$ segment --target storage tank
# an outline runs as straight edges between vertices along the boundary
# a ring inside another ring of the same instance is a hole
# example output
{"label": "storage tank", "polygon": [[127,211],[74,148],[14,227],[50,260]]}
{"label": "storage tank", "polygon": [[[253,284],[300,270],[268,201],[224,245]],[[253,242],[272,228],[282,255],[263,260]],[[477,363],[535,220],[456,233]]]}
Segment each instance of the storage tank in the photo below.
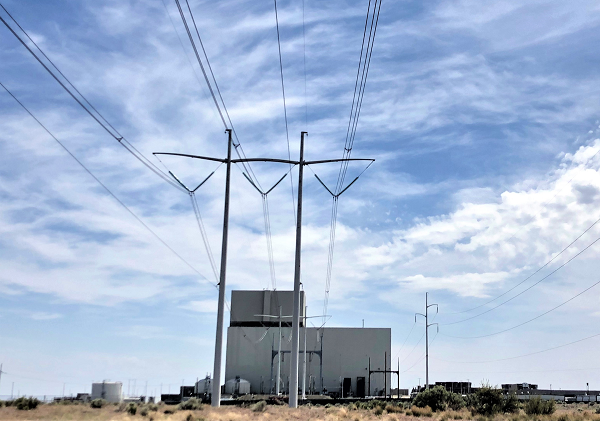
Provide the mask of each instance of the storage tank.
{"label": "storage tank", "polygon": [[212,380],[208,375],[207,377],[196,382],[196,394],[211,394],[212,390]]}
{"label": "storage tank", "polygon": [[250,393],[250,382],[246,380],[242,379],[238,376],[235,377],[237,378],[228,380],[225,384],[225,393],[232,395],[244,395]]}
{"label": "storage tank", "polygon": [[93,383],[92,388],[91,399],[103,399],[109,402],[113,403],[122,401],[122,382],[114,382],[104,381],[100,383]]}

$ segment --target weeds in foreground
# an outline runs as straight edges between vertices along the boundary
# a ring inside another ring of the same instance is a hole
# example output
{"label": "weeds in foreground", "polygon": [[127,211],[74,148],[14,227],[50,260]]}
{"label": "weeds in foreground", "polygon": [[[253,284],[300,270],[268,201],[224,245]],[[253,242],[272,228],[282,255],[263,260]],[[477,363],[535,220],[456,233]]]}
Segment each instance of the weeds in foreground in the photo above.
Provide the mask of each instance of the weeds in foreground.
{"label": "weeds in foreground", "polygon": [[406,411],[406,415],[411,416],[411,415],[415,417],[432,417],[433,413],[432,409],[428,406],[424,407],[425,408],[420,408],[416,406],[412,406],[410,410]]}
{"label": "weeds in foreground", "polygon": [[95,399],[90,402],[90,407],[93,408],[98,409],[103,407],[107,405],[108,403],[106,400],[102,399]]}
{"label": "weeds in foreground", "polygon": [[267,406],[267,402],[263,400],[260,401],[250,406],[250,409],[254,412],[263,412],[266,410]]}
{"label": "weeds in foreground", "polygon": [[550,400],[546,401],[542,400],[540,396],[527,400],[524,406],[525,413],[528,415],[550,415],[554,413],[556,409],[556,404],[554,400]]}

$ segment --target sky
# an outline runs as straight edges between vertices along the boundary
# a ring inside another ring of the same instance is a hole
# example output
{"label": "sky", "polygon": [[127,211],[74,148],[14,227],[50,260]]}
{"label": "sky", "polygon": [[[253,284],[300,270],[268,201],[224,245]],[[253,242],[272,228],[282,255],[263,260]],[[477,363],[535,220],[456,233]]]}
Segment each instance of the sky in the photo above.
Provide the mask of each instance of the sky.
{"label": "sky", "polygon": [[[399,1],[384,0],[352,156],[377,160],[340,199],[327,325],[391,328],[394,360],[401,359],[401,387],[409,388],[425,381],[423,322],[413,314],[424,311],[425,297],[440,306],[430,329],[430,381],[471,381],[473,385],[527,382],[555,388],[600,389],[600,363],[596,363],[600,336],[563,346],[600,333],[599,243],[600,165],[600,30],[600,7],[596,1]],[[217,302],[216,283],[189,198],[147,169],[91,119],[2,24],[0,28],[0,81],[113,193],[173,249],[165,247],[94,180],[2,89],[0,95],[0,361],[3,365],[0,397],[13,394],[56,395],[90,391],[91,381],[119,380],[136,393],[174,390],[212,372]],[[5,7],[69,79],[126,139],[161,169],[173,171],[186,185],[197,185],[219,165],[175,156],[154,159],[152,152],[173,152],[225,157],[228,138],[191,49],[173,0],[26,1],[2,0]],[[333,159],[342,157],[368,1],[277,1],[291,156],[298,157],[300,132],[307,131],[305,159]],[[288,157],[273,1],[191,1],[191,6],[222,95],[247,157]],[[272,288],[261,198],[236,166],[232,171],[227,290]],[[322,315],[332,199],[312,174],[313,170],[329,187],[335,184],[338,166],[329,164],[306,169],[303,208],[302,279],[311,315]],[[295,222],[290,177],[268,194],[277,289],[293,288]],[[222,165],[196,195],[215,261],[220,259],[225,170]],[[263,186],[273,185],[289,168],[278,163],[251,166]],[[365,168],[363,163],[352,163],[346,180],[352,180]]]}

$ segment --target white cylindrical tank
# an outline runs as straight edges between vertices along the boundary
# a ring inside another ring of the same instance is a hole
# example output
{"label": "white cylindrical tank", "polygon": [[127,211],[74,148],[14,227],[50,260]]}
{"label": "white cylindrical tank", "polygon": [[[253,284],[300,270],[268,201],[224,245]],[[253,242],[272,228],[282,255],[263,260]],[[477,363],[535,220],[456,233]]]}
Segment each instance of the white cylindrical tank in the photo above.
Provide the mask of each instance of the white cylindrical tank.
{"label": "white cylindrical tank", "polygon": [[242,395],[250,393],[250,382],[244,379],[241,379],[239,376],[234,379],[228,380],[225,384],[225,393],[233,395]]}
{"label": "white cylindrical tank", "polygon": [[122,382],[111,382],[105,381],[100,383],[93,383],[92,388],[91,399],[103,399],[111,403],[118,402],[122,401]]}
{"label": "white cylindrical tank", "polygon": [[212,390],[212,379],[208,376],[204,379],[199,380],[196,384],[196,393],[199,394],[210,394]]}

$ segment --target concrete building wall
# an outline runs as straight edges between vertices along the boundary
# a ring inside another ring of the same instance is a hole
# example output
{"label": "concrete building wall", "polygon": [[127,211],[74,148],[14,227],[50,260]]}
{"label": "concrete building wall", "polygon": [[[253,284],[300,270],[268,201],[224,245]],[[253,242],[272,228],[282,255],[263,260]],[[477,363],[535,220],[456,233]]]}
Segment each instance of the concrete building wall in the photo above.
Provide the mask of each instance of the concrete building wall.
{"label": "concrete building wall", "polygon": [[[384,353],[387,352],[388,368],[397,369],[397,361],[390,363],[391,345],[391,328],[307,328],[307,371],[306,375],[307,393],[313,386],[316,392],[322,392],[320,375],[321,369],[321,359],[319,354],[322,348],[322,364],[323,386],[328,392],[339,392],[344,378],[350,378],[350,392],[356,397],[358,378],[365,378],[365,391],[368,395],[368,361],[370,356],[372,370],[384,369]],[[233,326],[228,328],[227,341],[225,381],[233,379],[238,376],[251,382],[251,393],[274,393],[277,368],[277,357],[272,351],[277,351],[278,345],[277,335],[278,329],[274,327],[245,327]],[[291,328],[282,328],[282,342],[281,391],[288,393],[290,370]],[[371,395],[382,391],[384,386],[384,373],[376,373],[371,376]],[[391,387],[397,387],[397,380],[394,374],[394,384],[390,385],[393,375],[387,374],[387,393]],[[304,329],[300,331],[300,350],[304,349]],[[303,353],[300,357],[300,389],[302,385],[302,369]]]}
{"label": "concrete building wall", "polygon": [[[247,291],[233,290],[231,300],[231,325],[256,326],[265,324],[268,325],[274,325],[278,323],[278,319],[271,317],[259,317],[255,315],[266,315],[279,316],[279,306],[281,306],[281,311],[283,316],[291,316],[293,311],[293,291],[271,291],[267,290],[251,291]],[[301,291],[300,300],[300,309],[301,325],[303,324],[304,310],[304,292]],[[285,324],[291,324],[291,317],[286,317],[281,320]]]}

